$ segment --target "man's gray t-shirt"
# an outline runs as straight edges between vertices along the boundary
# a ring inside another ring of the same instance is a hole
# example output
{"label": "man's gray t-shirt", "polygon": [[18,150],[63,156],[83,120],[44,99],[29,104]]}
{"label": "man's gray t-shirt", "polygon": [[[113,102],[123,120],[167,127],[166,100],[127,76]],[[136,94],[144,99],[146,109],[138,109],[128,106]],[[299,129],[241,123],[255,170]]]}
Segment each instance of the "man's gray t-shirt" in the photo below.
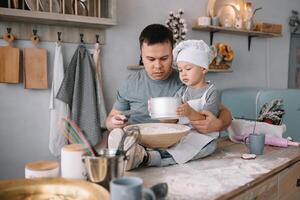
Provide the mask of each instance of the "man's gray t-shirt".
{"label": "man's gray t-shirt", "polygon": [[115,102],[113,107],[118,110],[122,111],[129,110],[134,110],[142,112],[138,114],[132,114],[129,119],[129,123],[133,124],[138,123],[159,122],[156,120],[152,120],[149,115],[148,110],[148,99],[156,97],[171,97],[175,95],[182,85],[181,81],[180,81],[178,72],[175,70],[173,70],[170,76],[165,80],[153,80],[150,78],[145,70],[140,70],[135,73],[130,75],[117,92],[116,102]]}

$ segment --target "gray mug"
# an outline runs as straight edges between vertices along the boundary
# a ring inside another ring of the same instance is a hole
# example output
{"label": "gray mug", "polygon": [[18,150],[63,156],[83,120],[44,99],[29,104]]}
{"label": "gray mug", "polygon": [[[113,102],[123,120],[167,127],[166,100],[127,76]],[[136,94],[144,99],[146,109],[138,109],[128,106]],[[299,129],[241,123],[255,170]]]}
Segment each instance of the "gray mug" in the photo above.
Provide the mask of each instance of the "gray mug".
{"label": "gray mug", "polygon": [[244,141],[246,145],[249,149],[249,151],[251,154],[262,155],[264,150],[265,140],[265,134],[260,134],[252,133],[248,135],[250,136],[245,137]]}
{"label": "gray mug", "polygon": [[135,177],[126,176],[119,178],[115,179],[110,182],[110,186],[111,200],[140,200],[144,199],[151,200],[156,200],[155,195],[153,191],[149,189],[143,189],[143,181],[141,178]]}

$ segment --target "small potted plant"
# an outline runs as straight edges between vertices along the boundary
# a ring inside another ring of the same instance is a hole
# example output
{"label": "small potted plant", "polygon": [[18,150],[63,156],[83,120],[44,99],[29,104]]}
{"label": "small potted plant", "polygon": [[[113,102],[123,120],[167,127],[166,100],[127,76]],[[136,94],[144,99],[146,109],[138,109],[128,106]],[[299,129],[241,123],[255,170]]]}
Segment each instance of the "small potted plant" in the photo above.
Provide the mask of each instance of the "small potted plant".
{"label": "small potted plant", "polygon": [[282,123],[282,119],[285,112],[283,108],[282,110],[283,102],[283,100],[281,99],[276,99],[268,103],[264,104],[261,109],[259,115],[257,119],[259,121],[268,123],[276,125],[281,125]]}

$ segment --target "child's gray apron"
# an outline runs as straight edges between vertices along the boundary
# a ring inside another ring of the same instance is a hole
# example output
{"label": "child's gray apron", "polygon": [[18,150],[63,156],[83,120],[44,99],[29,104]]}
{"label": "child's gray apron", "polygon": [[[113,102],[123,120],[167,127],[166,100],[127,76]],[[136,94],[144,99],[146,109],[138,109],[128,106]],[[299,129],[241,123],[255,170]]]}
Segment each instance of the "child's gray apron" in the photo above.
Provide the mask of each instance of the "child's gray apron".
{"label": "child's gray apron", "polygon": [[[196,130],[195,129],[191,129],[191,130],[186,136],[182,138],[180,142],[174,146],[166,150],[173,156],[173,157],[175,161],[179,164],[182,164],[187,162],[197,155],[198,152],[209,143],[213,140],[218,137],[219,133],[220,132],[215,132],[203,135]],[[187,102],[194,110],[199,111],[203,110],[203,108],[206,103],[206,97],[207,93],[209,90],[213,85],[212,83],[211,85],[204,93],[200,99],[195,99],[187,101]],[[178,123],[181,124],[189,125],[191,127],[190,121],[185,117],[181,117],[183,118],[180,118]],[[183,95],[182,99],[184,100],[186,92],[187,92],[188,88],[187,88]]]}

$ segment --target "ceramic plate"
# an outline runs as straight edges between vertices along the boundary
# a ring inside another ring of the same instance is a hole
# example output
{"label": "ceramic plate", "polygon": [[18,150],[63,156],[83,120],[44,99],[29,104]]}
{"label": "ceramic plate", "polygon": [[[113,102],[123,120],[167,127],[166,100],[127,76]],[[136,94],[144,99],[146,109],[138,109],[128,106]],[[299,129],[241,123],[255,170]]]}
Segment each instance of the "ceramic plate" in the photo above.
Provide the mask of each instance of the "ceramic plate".
{"label": "ceramic plate", "polygon": [[226,5],[234,5],[240,13],[240,15],[243,19],[245,11],[245,0],[215,0],[213,12],[214,15],[218,15],[218,14],[222,8]]}
{"label": "ceramic plate", "polygon": [[[48,0],[39,0],[41,10],[45,12],[50,12],[50,1]],[[52,12],[57,13],[61,12],[61,5],[60,0],[52,0]]]}
{"label": "ceramic plate", "polygon": [[74,11],[72,5],[72,1],[74,0],[65,0],[65,13],[68,14],[74,14]]}
{"label": "ceramic plate", "polygon": [[168,120],[175,119],[179,119],[179,116],[175,115],[164,115],[156,114],[158,115],[152,114],[151,115],[151,119],[160,120]]}
{"label": "ceramic plate", "polygon": [[234,25],[236,17],[236,13],[234,9],[231,5],[226,5],[222,7],[219,11],[218,15],[220,22],[221,26],[231,28],[229,27],[234,27]]}
{"label": "ceramic plate", "polygon": [[36,11],[37,9],[36,7],[37,3],[36,5],[36,0],[25,0],[27,7],[32,11]]}
{"label": "ceramic plate", "polygon": [[[39,6],[40,4],[39,10],[41,11],[48,12],[50,11],[50,7],[49,0],[39,0]],[[52,0],[52,12],[59,13],[61,10],[61,5],[59,1],[61,0]],[[37,0],[25,0],[26,4],[31,11],[35,11],[37,10],[36,1]]]}
{"label": "ceramic plate", "polygon": [[212,17],[216,16],[215,15],[214,11],[215,1],[217,0],[208,0],[207,5],[207,16]]}

